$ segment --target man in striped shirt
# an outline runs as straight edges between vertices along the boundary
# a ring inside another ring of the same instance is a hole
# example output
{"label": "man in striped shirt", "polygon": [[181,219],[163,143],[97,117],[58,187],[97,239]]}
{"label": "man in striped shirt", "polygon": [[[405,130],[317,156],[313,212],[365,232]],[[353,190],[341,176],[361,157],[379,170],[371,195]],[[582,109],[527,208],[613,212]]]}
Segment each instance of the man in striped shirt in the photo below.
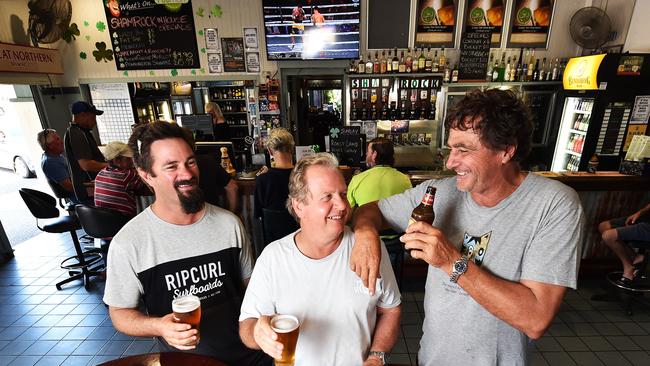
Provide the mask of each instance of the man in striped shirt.
{"label": "man in striped shirt", "polygon": [[95,193],[94,197],[96,206],[118,211],[123,214],[132,217],[136,215],[136,207],[135,194],[147,189],[133,166],[133,153],[130,149],[127,144],[118,141],[114,141],[107,144],[104,151],[105,157],[108,162],[108,166],[99,172],[95,179]]}

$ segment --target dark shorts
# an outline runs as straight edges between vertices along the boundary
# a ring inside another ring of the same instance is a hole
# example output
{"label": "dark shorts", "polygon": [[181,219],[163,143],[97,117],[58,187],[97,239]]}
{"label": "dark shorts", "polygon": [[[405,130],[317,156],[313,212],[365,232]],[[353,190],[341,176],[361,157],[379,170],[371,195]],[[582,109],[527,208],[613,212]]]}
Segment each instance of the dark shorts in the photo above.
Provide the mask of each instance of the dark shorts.
{"label": "dark shorts", "polygon": [[628,217],[619,217],[621,218],[616,218],[609,221],[612,228],[615,228],[617,231],[619,240],[626,241],[650,241],[650,223],[642,222],[626,226],[625,227],[625,222]]}

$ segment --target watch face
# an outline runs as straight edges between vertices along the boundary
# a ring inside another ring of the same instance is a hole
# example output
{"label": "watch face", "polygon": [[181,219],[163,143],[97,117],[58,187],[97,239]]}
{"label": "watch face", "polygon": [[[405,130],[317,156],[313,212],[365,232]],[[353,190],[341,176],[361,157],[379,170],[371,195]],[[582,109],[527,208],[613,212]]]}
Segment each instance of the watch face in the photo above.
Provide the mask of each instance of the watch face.
{"label": "watch face", "polygon": [[468,266],[466,261],[459,260],[454,263],[454,271],[458,273],[462,273],[466,272]]}

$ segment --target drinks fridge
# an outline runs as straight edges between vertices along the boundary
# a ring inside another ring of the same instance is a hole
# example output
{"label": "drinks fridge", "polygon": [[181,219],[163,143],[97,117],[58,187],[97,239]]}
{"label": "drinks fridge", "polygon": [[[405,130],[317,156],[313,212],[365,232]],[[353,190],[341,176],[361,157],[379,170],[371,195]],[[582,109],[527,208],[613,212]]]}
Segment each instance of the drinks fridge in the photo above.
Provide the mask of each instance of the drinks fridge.
{"label": "drinks fridge", "polygon": [[559,107],[556,116],[560,121],[557,131],[552,131],[555,146],[551,167],[551,171],[566,171],[573,172],[586,170],[589,160],[597,156],[599,163],[599,170],[617,171],[634,134],[648,134],[648,104],[650,100],[650,56],[641,54],[603,54],[572,58],[567,65],[563,80],[564,91],[560,94]]}

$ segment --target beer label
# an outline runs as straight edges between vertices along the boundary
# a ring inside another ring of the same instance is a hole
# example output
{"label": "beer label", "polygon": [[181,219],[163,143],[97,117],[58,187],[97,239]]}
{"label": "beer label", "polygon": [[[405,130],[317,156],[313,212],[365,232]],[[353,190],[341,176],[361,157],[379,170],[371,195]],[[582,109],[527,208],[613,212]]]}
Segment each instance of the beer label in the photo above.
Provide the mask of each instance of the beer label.
{"label": "beer label", "polygon": [[413,217],[410,217],[408,223],[407,227],[408,226],[409,226],[417,222]]}
{"label": "beer label", "polygon": [[430,206],[433,205],[434,197],[434,195],[426,193],[423,198],[422,201],[422,203]]}

